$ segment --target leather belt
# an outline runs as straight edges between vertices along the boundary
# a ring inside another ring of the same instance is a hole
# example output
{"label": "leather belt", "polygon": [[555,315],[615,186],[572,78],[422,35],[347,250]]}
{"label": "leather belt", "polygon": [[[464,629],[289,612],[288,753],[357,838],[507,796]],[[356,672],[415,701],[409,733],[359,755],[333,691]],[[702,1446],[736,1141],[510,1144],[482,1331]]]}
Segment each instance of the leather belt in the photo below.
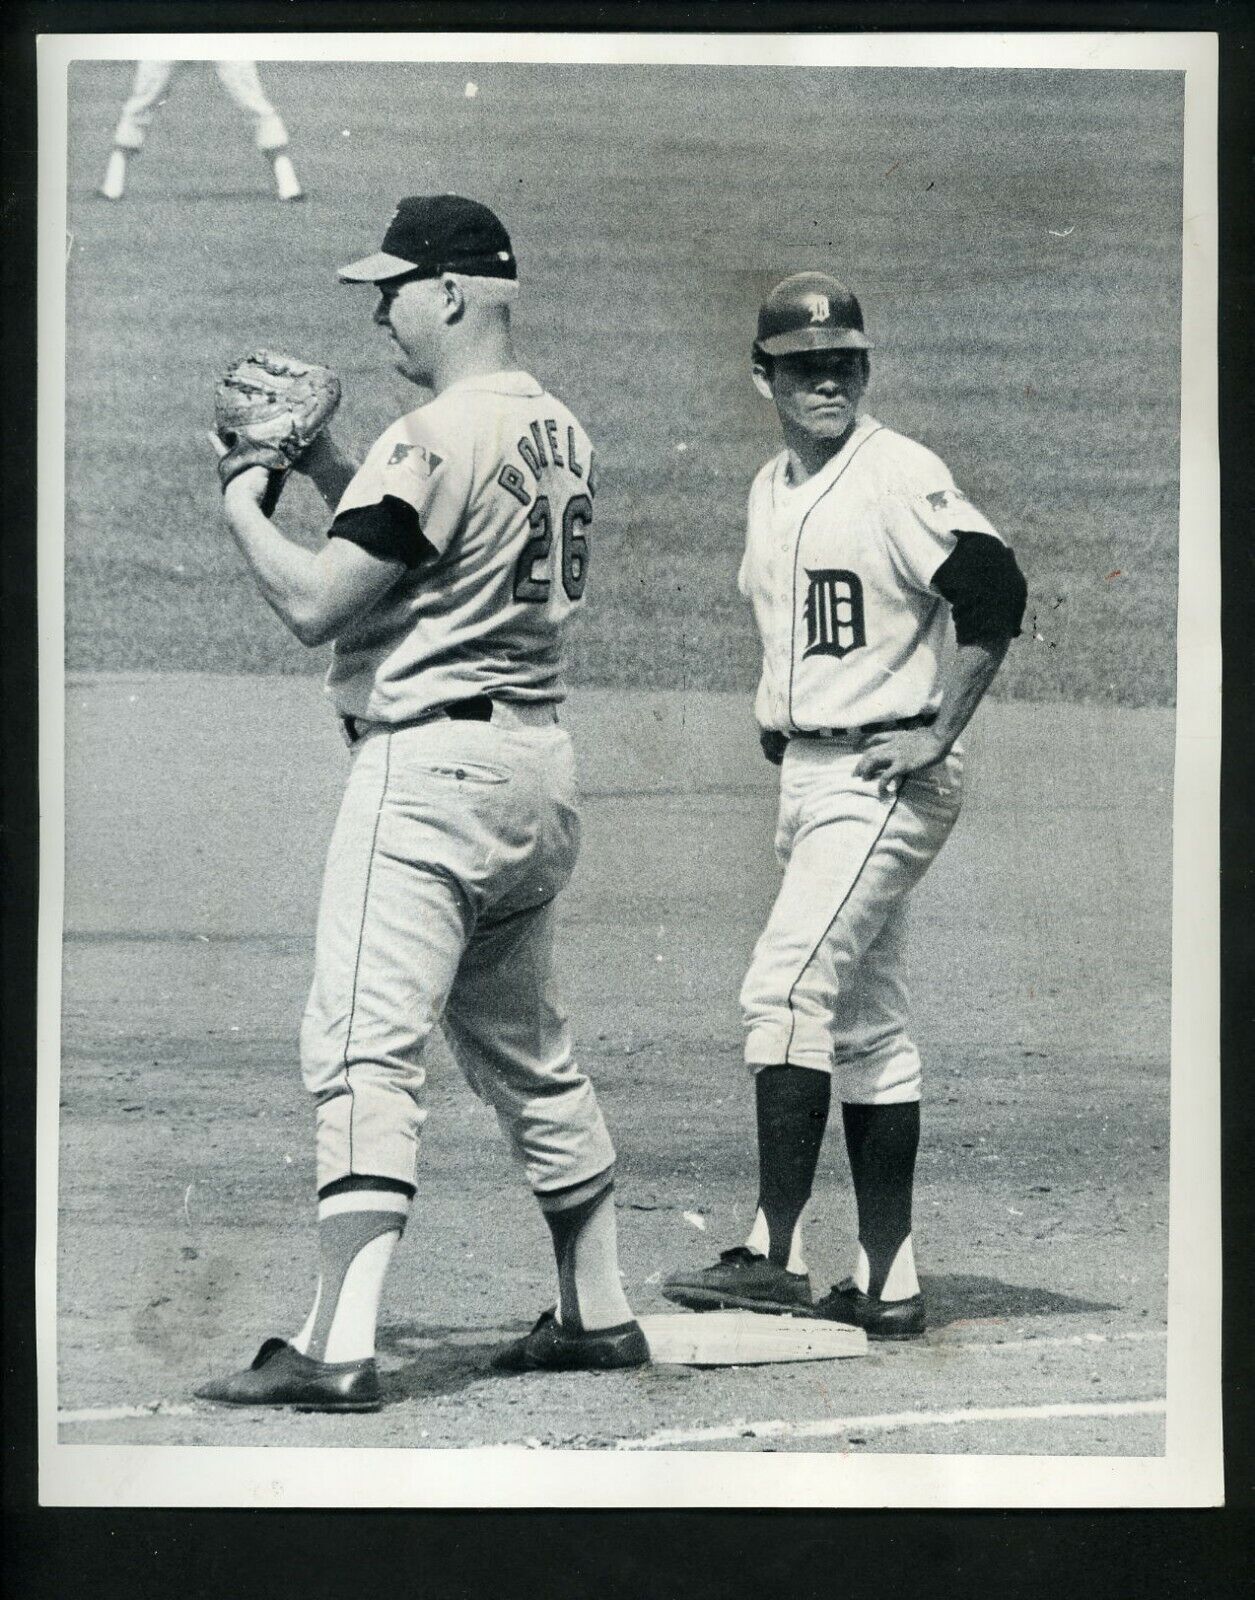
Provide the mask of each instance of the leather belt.
{"label": "leather belt", "polygon": [[804,739],[856,741],[877,733],[900,731],[932,725],[936,719],[936,712],[930,712],[905,718],[876,722],[854,727],[843,727],[792,730],[786,737]]}
{"label": "leather belt", "polygon": [[556,703],[550,702],[513,702],[495,701],[487,696],[476,696],[431,709],[418,716],[396,722],[373,721],[348,715],[340,717],[345,742],[351,747],[369,732],[378,729],[390,731],[424,725],[441,720],[488,722],[497,721],[506,725],[545,726],[556,724],[558,719]]}

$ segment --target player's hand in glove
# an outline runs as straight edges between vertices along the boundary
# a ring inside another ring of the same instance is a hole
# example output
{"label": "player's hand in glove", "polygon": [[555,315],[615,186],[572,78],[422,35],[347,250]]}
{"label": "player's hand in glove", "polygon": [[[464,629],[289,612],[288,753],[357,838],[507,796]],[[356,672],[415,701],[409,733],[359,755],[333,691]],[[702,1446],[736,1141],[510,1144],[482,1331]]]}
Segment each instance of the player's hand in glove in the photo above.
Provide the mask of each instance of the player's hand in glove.
{"label": "player's hand in glove", "polygon": [[901,780],[944,759],[950,748],[931,728],[924,728],[879,733],[871,736],[864,751],[855,767],[855,774],[863,778],[876,780],[882,795],[896,789]]}
{"label": "player's hand in glove", "polygon": [[215,435],[221,446],[217,467],[223,491],[233,479],[252,468],[261,467],[269,474],[266,488],[258,502],[266,516],[272,515],[289,470],[326,428],[338,406],[341,393],[339,378],[330,369],[262,349],[234,364],[218,384],[215,394]]}
{"label": "player's hand in glove", "polygon": [[[224,504],[229,513],[232,498],[243,497],[262,509],[268,517],[273,511],[278,495],[273,486],[276,482],[281,488],[283,481],[282,475],[273,476],[263,466],[252,466],[237,472],[222,489]],[[227,448],[211,429],[208,434],[208,439],[219,463],[227,452]]]}

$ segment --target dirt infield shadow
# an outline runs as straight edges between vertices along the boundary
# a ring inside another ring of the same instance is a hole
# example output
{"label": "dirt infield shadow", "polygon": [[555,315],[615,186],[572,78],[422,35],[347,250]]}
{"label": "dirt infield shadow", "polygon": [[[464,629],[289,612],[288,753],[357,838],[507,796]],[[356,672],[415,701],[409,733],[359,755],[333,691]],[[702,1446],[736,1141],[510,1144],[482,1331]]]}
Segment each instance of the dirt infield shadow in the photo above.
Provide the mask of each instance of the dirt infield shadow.
{"label": "dirt infield shadow", "polygon": [[376,1345],[380,1356],[404,1359],[405,1365],[384,1372],[381,1379],[387,1400],[423,1398],[455,1393],[492,1375],[489,1360],[496,1349],[511,1338],[526,1332],[530,1324],[519,1322],[496,1328],[430,1323],[409,1322],[390,1324],[380,1329]]}
{"label": "dirt infield shadow", "polygon": [[1119,1309],[1115,1304],[1076,1297],[1036,1287],[1011,1284],[986,1276],[952,1274],[921,1277],[921,1286],[927,1298],[930,1325],[934,1327],[981,1318],[1007,1318],[1107,1312]]}

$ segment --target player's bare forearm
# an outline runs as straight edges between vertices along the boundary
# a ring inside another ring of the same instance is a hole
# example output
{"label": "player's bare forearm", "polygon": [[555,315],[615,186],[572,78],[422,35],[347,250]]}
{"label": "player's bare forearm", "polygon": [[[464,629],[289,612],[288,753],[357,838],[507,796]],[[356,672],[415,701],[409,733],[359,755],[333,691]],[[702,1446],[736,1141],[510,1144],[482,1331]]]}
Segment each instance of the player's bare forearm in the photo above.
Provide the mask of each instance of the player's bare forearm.
{"label": "player's bare forearm", "polygon": [[929,767],[944,759],[967,725],[997,673],[1009,647],[1010,636],[958,645],[933,725],[873,736],[855,769],[859,776],[878,780],[882,792],[906,776]]}
{"label": "player's bare forearm", "polygon": [[334,510],[361,464],[328,433],[322,433],[296,462],[294,469],[310,479],[329,509]]}
{"label": "player's bare forearm", "polygon": [[315,554],[287,538],[262,511],[256,495],[256,486],[247,482],[255,475],[265,480],[259,468],[232,481],[223,497],[224,516],[236,543],[247,562],[261,596],[289,630],[303,643],[312,644],[319,642],[312,634],[312,623],[317,614],[321,588]]}
{"label": "player's bare forearm", "polygon": [[946,682],[936,719],[930,731],[944,744],[943,754],[947,754],[967,725],[1001,666],[1010,644],[1010,636],[1004,636],[995,640],[975,642],[959,645]]}
{"label": "player's bare forearm", "polygon": [[225,518],[264,600],[300,642],[310,647],[325,643],[378,600],[391,587],[403,569],[400,563],[381,559],[340,538],[330,538],[317,554],[287,538],[262,511],[258,500],[265,491],[266,473],[254,467],[229,483],[223,497]]}

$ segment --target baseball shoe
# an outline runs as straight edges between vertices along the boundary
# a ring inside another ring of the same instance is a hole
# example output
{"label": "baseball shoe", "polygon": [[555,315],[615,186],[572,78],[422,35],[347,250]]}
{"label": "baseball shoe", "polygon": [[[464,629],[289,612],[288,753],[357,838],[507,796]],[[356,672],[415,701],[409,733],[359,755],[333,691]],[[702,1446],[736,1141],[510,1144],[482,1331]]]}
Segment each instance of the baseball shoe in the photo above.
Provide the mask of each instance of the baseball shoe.
{"label": "baseball shoe", "polygon": [[382,1403],[375,1359],[338,1363],[322,1363],[302,1354],[286,1341],[273,1337],[264,1342],[249,1368],[195,1389],[195,1397],[224,1405],[287,1407],[300,1411],[371,1412],[379,1410]]}
{"label": "baseball shoe", "polygon": [[96,194],[109,201],[117,201],[122,199],[125,190],[127,154],[123,149],[115,148],[110,155],[105,174]]}
{"label": "baseball shoe", "polygon": [[282,150],[273,156],[272,164],[277,199],[282,202],[302,202],[305,196],[295,172],[290,158]]}
{"label": "baseball shoe", "polygon": [[919,1337],[925,1331],[926,1321],[924,1300],[921,1294],[897,1301],[886,1301],[870,1297],[858,1290],[852,1279],[847,1278],[833,1287],[828,1294],[815,1303],[813,1313],[814,1317],[852,1324],[862,1328],[871,1339],[904,1340]]}
{"label": "baseball shoe", "polygon": [[579,1370],[595,1371],[644,1366],[650,1362],[649,1348],[639,1322],[633,1321],[607,1328],[588,1331],[570,1331],[559,1324],[552,1308],[542,1313],[528,1335],[500,1348],[491,1359],[493,1369],[504,1372]]}
{"label": "baseball shoe", "polygon": [[718,1263],[704,1269],[672,1273],[663,1283],[662,1292],[667,1299],[694,1310],[709,1310],[727,1308],[780,1313],[809,1312],[813,1303],[809,1275],[790,1272],[743,1245],[722,1252]]}

